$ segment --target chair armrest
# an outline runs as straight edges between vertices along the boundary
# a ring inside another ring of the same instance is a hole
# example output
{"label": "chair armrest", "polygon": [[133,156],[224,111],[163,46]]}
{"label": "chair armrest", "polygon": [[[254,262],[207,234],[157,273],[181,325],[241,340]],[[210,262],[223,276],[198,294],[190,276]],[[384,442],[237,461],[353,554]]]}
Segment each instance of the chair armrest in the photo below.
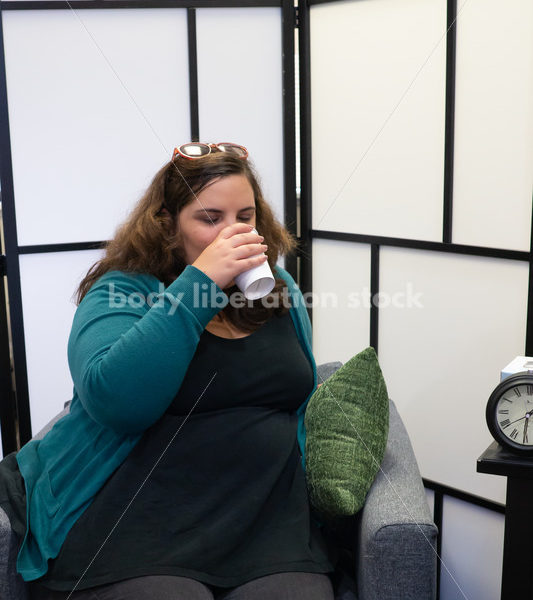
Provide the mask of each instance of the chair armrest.
{"label": "chair armrest", "polygon": [[317,366],[317,374],[318,384],[322,383],[327,379],[336,371],[341,367],[343,363],[339,361],[334,362],[330,362],[321,364]]}
{"label": "chair armrest", "polygon": [[437,529],[432,520],[417,462],[406,430],[393,402],[390,401],[389,439],[381,469],[370,489],[360,516],[356,544],[356,574],[359,600],[433,600],[436,595],[436,574],[437,558],[436,547]]}
{"label": "chair armrest", "polygon": [[[0,505],[0,598],[3,600],[28,600],[29,596],[28,585],[16,571],[16,563],[18,551],[19,541],[17,534],[13,531],[8,516]],[[70,409],[69,402],[65,408],[40,430],[32,439],[42,439],[58,420],[68,413]]]}
{"label": "chair armrest", "polygon": [[16,561],[18,546],[18,540],[16,534],[12,531],[9,519],[4,511],[0,506],[0,597],[4,600],[28,600],[27,586],[20,575],[16,571]]}

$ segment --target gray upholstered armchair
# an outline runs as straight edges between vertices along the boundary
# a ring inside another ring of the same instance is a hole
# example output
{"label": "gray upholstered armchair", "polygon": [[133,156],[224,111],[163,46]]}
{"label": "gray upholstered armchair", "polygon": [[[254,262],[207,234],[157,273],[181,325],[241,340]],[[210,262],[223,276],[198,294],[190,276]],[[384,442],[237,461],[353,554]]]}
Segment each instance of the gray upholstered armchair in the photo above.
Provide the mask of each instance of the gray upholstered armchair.
{"label": "gray upholstered armchair", "polygon": [[[432,520],[417,464],[406,430],[394,405],[391,400],[388,444],[381,469],[369,492],[364,506],[356,518],[347,520],[329,533],[331,540],[339,545],[343,568],[336,578],[336,600],[433,600],[436,595],[436,568],[437,562],[436,545],[437,529]],[[28,600],[27,586],[16,572],[16,558],[18,542],[4,513],[0,508],[0,599],[5,600]],[[319,367],[319,380],[326,380],[342,363],[328,363]],[[41,438],[68,409],[68,407],[34,437]]]}

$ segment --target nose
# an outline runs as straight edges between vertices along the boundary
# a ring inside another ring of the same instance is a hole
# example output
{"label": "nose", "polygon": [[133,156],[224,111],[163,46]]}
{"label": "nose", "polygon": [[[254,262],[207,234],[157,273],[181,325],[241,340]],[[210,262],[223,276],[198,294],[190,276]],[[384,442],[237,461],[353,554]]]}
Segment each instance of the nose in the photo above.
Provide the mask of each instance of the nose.
{"label": "nose", "polygon": [[238,222],[239,221],[237,217],[237,216],[228,215],[221,219],[221,228],[223,228],[234,224]]}

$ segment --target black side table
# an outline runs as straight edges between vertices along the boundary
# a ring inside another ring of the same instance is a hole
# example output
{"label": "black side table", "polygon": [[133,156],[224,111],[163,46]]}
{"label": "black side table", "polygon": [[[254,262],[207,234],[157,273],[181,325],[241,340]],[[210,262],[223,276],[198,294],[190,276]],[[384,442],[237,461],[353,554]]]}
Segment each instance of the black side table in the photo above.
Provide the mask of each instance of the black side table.
{"label": "black side table", "polygon": [[501,595],[501,600],[533,600],[533,457],[521,457],[510,453],[502,448],[497,442],[493,442],[479,458],[477,462],[477,472],[482,473],[506,476],[507,480],[505,524],[503,565]]}

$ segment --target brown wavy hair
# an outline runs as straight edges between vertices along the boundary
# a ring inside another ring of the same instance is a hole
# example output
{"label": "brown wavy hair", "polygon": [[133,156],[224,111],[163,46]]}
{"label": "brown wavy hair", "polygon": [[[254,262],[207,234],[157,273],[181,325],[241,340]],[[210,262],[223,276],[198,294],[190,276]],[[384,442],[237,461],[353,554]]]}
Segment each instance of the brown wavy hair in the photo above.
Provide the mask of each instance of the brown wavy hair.
{"label": "brown wavy hair", "polygon": [[[148,188],[127,219],[116,231],[113,239],[105,244],[105,256],[92,265],[76,291],[76,303],[80,303],[91,287],[104,273],[113,270],[153,275],[167,286],[177,278],[187,265],[176,228],[179,213],[187,205],[213,180],[232,175],[245,175],[253,190],[256,208],[256,228],[265,239],[264,243],[268,245],[268,262],[272,270],[280,257],[295,250],[297,243],[294,237],[276,220],[272,210],[264,198],[255,170],[249,160],[244,160],[225,152],[216,152],[200,159],[191,160],[178,157],[166,164],[157,172]],[[275,314],[282,314],[289,309],[280,302],[247,301],[241,309],[228,305],[222,310],[232,324],[247,332],[253,331]],[[286,284],[282,279],[276,279],[276,284],[268,299],[279,298]],[[225,290],[228,296],[239,290],[235,285]]]}

